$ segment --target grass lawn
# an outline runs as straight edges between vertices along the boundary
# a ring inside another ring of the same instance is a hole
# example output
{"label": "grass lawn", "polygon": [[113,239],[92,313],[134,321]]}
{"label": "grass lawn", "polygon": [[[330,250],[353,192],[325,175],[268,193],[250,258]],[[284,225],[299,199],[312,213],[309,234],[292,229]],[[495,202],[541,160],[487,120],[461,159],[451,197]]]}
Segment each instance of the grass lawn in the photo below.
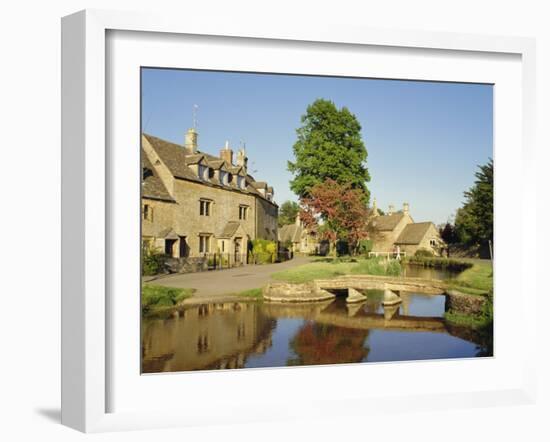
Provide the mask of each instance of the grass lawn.
{"label": "grass lawn", "polygon": [[344,275],[357,274],[362,274],[396,276],[400,275],[401,271],[400,264],[396,261],[392,261],[388,262],[380,258],[370,258],[372,259],[357,258],[356,260],[323,258],[324,259],[272,274],[272,278],[278,280],[293,283],[304,283],[317,279],[332,278]]}
{"label": "grass lawn", "polygon": [[192,296],[194,289],[186,289],[172,288],[149,284],[143,284],[141,300],[142,312],[145,315],[149,315],[172,308],[184,300]]}
{"label": "grass lawn", "polygon": [[474,265],[461,273],[454,279],[448,281],[450,288],[455,288],[460,291],[469,294],[486,295],[493,290],[493,270],[491,261],[487,260],[467,260]]}

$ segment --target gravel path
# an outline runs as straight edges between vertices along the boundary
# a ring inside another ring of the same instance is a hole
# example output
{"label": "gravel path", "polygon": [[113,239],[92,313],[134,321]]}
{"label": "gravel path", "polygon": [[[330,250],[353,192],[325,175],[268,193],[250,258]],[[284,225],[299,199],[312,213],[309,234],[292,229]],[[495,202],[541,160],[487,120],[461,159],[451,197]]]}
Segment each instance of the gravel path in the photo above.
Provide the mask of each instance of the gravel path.
{"label": "gravel path", "polygon": [[293,259],[282,263],[269,264],[263,265],[251,265],[225,270],[211,271],[183,274],[175,274],[162,276],[152,280],[149,277],[147,282],[159,285],[178,288],[192,288],[196,289],[193,298],[216,298],[222,295],[227,295],[251,289],[264,287],[271,279],[271,274],[310,262],[312,258],[298,256]]}

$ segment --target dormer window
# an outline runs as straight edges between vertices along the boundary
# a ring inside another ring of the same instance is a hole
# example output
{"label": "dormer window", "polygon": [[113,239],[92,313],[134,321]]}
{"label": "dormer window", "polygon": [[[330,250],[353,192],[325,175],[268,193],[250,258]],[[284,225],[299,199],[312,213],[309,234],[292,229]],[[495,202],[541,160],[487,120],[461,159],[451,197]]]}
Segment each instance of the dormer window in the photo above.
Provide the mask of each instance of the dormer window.
{"label": "dormer window", "polygon": [[198,175],[200,179],[207,180],[208,174],[207,176],[208,170],[208,169],[206,166],[202,165],[199,164],[198,169]]}
{"label": "dormer window", "polygon": [[208,172],[207,170],[208,175],[208,179],[211,180],[213,177],[214,179],[215,172],[213,168],[208,168]]}
{"label": "dormer window", "polygon": [[222,170],[221,169],[219,173],[220,179],[220,184],[225,185],[229,184],[228,183],[228,173]]}
{"label": "dormer window", "polygon": [[232,174],[228,172],[227,175],[227,183],[230,184],[233,182],[233,174]]}
{"label": "dormer window", "polygon": [[237,186],[241,189],[245,189],[246,185],[245,181],[245,177],[241,176],[238,176],[237,179]]}

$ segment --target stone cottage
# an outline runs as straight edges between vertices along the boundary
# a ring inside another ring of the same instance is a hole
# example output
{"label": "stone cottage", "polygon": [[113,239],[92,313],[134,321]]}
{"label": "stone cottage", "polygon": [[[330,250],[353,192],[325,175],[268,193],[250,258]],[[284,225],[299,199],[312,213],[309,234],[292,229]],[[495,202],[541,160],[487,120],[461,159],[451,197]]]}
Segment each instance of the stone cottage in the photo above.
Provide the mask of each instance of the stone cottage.
{"label": "stone cottage", "polygon": [[279,240],[282,245],[290,245],[289,249],[294,253],[312,254],[319,253],[319,242],[316,234],[305,228],[298,215],[297,216],[294,224],[285,225],[279,228]]}
{"label": "stone cottage", "polygon": [[404,203],[401,211],[394,212],[394,207],[390,205],[387,215],[380,215],[376,205],[375,199],[369,215],[368,227],[369,235],[373,243],[372,252],[391,253],[396,251],[398,246],[400,251],[413,256],[418,250],[423,249],[431,251],[436,256],[440,256],[446,247],[445,243],[442,239],[435,225],[431,222],[422,222],[416,223],[411,216],[408,203]]}
{"label": "stone cottage", "polygon": [[198,133],[193,128],[186,133],[184,145],[175,144],[147,134],[142,134],[141,141],[142,155],[142,242],[145,247],[157,249],[181,261],[183,271],[195,270],[199,267],[204,267],[204,261],[214,254],[222,255],[226,266],[246,262],[250,241],[259,238],[276,241],[278,237],[277,224],[279,206],[273,201],[274,189],[266,183],[257,181],[248,173],[247,166],[248,159],[244,149],[239,150],[234,161],[232,150],[227,142],[216,156],[197,150]]}

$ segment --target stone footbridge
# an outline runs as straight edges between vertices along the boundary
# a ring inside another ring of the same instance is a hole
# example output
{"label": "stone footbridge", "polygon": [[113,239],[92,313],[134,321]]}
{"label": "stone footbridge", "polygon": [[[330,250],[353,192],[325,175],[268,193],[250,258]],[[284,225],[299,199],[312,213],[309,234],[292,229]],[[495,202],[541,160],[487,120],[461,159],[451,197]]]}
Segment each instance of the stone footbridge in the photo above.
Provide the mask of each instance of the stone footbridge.
{"label": "stone footbridge", "polygon": [[264,300],[275,302],[304,302],[321,301],[333,299],[339,294],[347,294],[347,303],[364,302],[368,298],[363,292],[367,290],[380,290],[384,291],[383,305],[392,305],[401,303],[400,292],[412,292],[433,295],[444,295],[448,286],[442,281],[429,279],[365,275],[351,275],[330,279],[318,279],[311,282],[300,284],[295,284],[280,282],[271,282],[264,290]]}

